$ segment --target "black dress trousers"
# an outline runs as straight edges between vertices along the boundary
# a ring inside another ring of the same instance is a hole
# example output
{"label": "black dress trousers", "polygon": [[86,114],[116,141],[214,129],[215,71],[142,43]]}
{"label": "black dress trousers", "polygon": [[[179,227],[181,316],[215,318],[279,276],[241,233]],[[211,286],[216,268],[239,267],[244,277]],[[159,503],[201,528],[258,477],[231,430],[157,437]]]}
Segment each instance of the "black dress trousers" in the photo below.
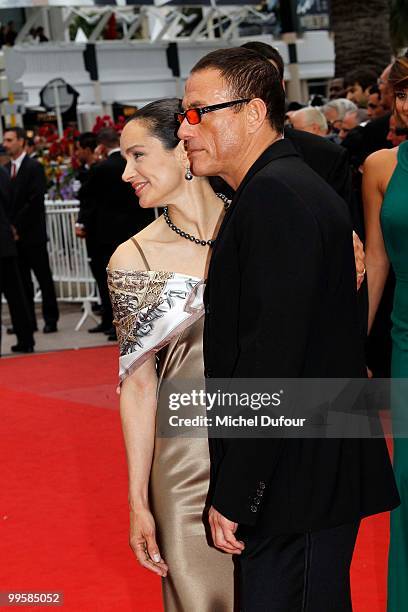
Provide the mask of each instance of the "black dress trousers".
{"label": "black dress trousers", "polygon": [[358,522],[307,533],[263,537],[255,536],[251,528],[240,528],[236,536],[245,543],[245,549],[236,559],[238,569],[240,596],[240,612],[352,612],[349,571],[359,526]]}
{"label": "black dress trousers", "polygon": [[[17,339],[18,344],[26,346],[34,346],[31,316],[20,275],[17,258],[15,255],[8,257],[0,257],[0,300],[3,293],[7,301],[13,326]],[[1,310],[0,312],[0,341],[1,339]]]}
{"label": "black dress trousers", "polygon": [[59,317],[59,313],[54,284],[50,267],[48,253],[46,243],[42,244],[27,244],[22,241],[17,241],[18,257],[21,277],[25,293],[28,302],[34,330],[36,327],[36,319],[34,307],[34,295],[31,271],[33,271],[40,287],[42,298],[42,312],[45,323],[52,325],[57,323]]}

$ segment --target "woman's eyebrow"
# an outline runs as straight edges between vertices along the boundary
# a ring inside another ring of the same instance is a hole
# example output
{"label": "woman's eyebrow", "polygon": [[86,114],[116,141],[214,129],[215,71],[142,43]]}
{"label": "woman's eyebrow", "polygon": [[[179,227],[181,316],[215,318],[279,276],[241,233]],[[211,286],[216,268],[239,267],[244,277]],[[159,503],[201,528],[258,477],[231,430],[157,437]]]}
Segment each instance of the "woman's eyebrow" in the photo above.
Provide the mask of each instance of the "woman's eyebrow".
{"label": "woman's eyebrow", "polygon": [[136,147],[140,148],[144,148],[144,145],[138,144],[134,144],[130,146],[125,150],[125,153],[127,153],[132,150],[132,149]]}

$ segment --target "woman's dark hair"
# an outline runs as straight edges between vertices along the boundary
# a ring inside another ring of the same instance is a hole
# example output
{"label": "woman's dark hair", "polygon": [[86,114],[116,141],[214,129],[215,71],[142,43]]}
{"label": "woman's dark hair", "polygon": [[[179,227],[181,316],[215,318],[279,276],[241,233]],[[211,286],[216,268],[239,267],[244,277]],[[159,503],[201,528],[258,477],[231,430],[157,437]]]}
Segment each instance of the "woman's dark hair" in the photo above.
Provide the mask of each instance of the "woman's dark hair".
{"label": "woman's dark hair", "polygon": [[404,89],[408,88],[408,57],[403,56],[397,58],[392,65],[390,71],[388,80],[389,84],[395,92]]}
{"label": "woman's dark hair", "polygon": [[181,101],[177,98],[165,98],[148,104],[134,113],[127,123],[134,121],[140,121],[144,122],[151,133],[161,141],[165,149],[170,150],[176,148],[180,141],[176,134],[179,127],[173,115],[181,110]]}
{"label": "woman's dark hair", "polygon": [[[207,69],[216,69],[228,87],[232,99],[259,98],[264,101],[267,109],[267,117],[271,126],[279,133],[283,133],[285,110],[285,95],[278,70],[269,60],[255,51],[243,47],[219,49],[208,54],[199,60],[197,64],[192,68],[191,73],[195,73]],[[235,109],[239,112],[240,104]]]}

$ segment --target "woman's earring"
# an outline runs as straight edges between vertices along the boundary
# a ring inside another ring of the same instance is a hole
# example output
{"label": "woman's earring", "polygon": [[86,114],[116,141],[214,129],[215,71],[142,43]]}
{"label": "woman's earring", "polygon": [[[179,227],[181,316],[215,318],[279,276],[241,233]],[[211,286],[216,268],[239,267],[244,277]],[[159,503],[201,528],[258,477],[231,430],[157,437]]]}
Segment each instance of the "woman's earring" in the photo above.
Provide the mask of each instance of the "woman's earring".
{"label": "woman's earring", "polygon": [[193,176],[190,170],[190,167],[187,167],[185,175],[185,179],[188,181],[191,181],[193,178]]}

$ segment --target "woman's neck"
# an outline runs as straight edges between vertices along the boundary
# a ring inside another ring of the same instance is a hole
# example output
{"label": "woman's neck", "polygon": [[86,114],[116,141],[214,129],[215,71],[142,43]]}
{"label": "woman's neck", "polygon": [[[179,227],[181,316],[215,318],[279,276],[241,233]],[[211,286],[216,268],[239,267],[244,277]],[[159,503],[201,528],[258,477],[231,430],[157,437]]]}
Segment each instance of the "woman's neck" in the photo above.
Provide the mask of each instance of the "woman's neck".
{"label": "woman's neck", "polygon": [[186,181],[179,193],[174,196],[168,204],[168,213],[172,223],[185,232],[195,236],[197,238],[206,240],[214,238],[223,215],[224,207],[224,203],[214,192],[207,179],[202,179],[194,177],[190,182]]}

